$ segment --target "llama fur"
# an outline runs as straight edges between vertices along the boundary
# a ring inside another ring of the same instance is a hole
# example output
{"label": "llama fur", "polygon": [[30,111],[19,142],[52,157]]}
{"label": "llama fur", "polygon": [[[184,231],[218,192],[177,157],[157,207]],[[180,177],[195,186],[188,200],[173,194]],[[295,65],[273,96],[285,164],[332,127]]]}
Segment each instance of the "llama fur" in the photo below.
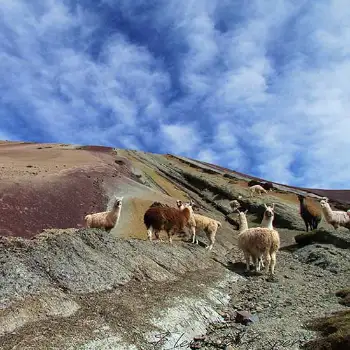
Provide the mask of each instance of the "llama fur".
{"label": "llama fur", "polygon": [[341,211],[333,211],[331,208],[329,202],[328,204],[328,199],[324,198],[320,201],[320,205],[324,216],[326,221],[333,226],[336,231],[341,226],[350,230],[350,218],[347,212]]}
{"label": "llama fur", "polygon": [[252,197],[256,192],[259,196],[260,195],[263,193],[267,193],[267,191],[260,185],[254,185],[249,188],[250,194]]}
{"label": "llama fur", "polygon": [[262,182],[255,180],[250,180],[248,183],[248,187],[251,187],[257,185],[262,185]]}
{"label": "llama fur", "polygon": [[276,256],[280,246],[280,238],[278,232],[275,230],[264,227],[248,228],[248,225],[246,217],[246,212],[239,212],[240,232],[238,236],[238,247],[243,251],[246,262],[246,271],[250,271],[250,258],[252,258],[257,272],[259,272],[261,259],[263,256],[266,263],[265,272],[269,274],[269,270],[273,277],[276,263]]}
{"label": "llama fur", "polygon": [[87,228],[98,228],[103,229],[108,232],[109,232],[118,224],[121,212],[122,207],[122,203],[123,197],[116,197],[113,206],[111,210],[103,212],[89,214],[85,216],[84,220]]}
{"label": "llama fur", "polygon": [[168,207],[162,207],[158,206],[149,208],[144,215],[144,223],[147,229],[147,236],[151,242],[153,234],[159,239],[159,233],[162,229],[167,232],[169,243],[172,244],[172,239],[173,235],[183,230],[187,226],[190,221],[193,222],[193,210],[190,204],[186,203],[182,211],[176,208]]}
{"label": "llama fur", "polygon": [[[218,228],[222,226],[222,224],[218,221],[210,218],[203,215],[193,213],[194,223],[194,225],[190,225],[190,228],[192,232],[192,243],[194,243],[198,244],[198,240],[196,238],[196,231],[197,229],[201,230],[202,229],[206,234],[209,241],[209,245],[207,245],[206,249],[211,250],[212,250],[215,241],[217,230]],[[176,203],[179,209],[183,211],[184,205],[179,199]],[[191,201],[190,204],[192,204]]]}
{"label": "llama fur", "polygon": [[322,218],[322,210],[313,203],[302,195],[298,195],[298,199],[300,203],[300,214],[304,222],[306,227],[306,231],[317,229],[318,226]]}
{"label": "llama fur", "polygon": [[155,207],[170,207],[169,205],[159,202],[156,201],[152,203],[150,207],[150,208]]}

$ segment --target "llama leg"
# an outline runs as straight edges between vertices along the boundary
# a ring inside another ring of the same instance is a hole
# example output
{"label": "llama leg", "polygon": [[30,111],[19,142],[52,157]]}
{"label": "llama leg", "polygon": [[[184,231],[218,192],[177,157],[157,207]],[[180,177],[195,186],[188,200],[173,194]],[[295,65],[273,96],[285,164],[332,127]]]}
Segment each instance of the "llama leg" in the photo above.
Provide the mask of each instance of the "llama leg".
{"label": "llama leg", "polygon": [[271,258],[269,253],[266,253],[265,256],[265,263],[266,261],[265,269],[265,273],[268,274],[269,272],[271,262]]}
{"label": "llama leg", "polygon": [[261,256],[259,259],[259,263],[261,268],[264,268],[264,264],[263,259]]}
{"label": "llama leg", "polygon": [[274,276],[274,271],[276,263],[276,252],[272,252],[274,253],[271,253],[271,275]]}
{"label": "llama leg", "polygon": [[172,243],[172,237],[174,234],[174,229],[169,229],[171,230],[167,231],[169,242],[171,245]]}
{"label": "llama leg", "polygon": [[255,267],[255,271],[258,272],[260,271],[260,261],[259,257],[255,257],[253,258]]}
{"label": "llama leg", "polygon": [[157,240],[159,240],[161,242],[164,240],[160,239],[159,232],[159,230],[154,230],[154,234]]}
{"label": "llama leg", "polygon": [[192,237],[192,243],[194,244],[198,244],[198,239],[196,239],[196,229],[195,227],[191,227]]}
{"label": "llama leg", "polygon": [[246,267],[245,272],[249,272],[250,270],[250,254],[245,252],[244,251],[244,255],[246,263]]}
{"label": "llama leg", "polygon": [[211,251],[215,242],[215,236],[216,232],[207,232],[207,237],[209,241],[209,245],[205,248]]}
{"label": "llama leg", "polygon": [[148,240],[151,241],[152,241],[153,229],[153,228],[154,227],[150,226],[147,231]]}

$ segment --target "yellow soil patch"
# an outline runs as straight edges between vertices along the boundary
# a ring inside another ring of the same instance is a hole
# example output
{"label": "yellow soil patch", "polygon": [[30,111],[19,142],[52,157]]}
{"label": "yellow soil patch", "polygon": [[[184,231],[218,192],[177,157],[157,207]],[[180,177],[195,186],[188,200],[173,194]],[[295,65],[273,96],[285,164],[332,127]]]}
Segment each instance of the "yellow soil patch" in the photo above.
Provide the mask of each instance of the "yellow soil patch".
{"label": "yellow soil patch", "polygon": [[284,193],[276,192],[272,191],[273,195],[274,196],[278,198],[283,201],[285,201],[295,204],[299,205],[298,204],[299,202],[296,194],[292,193]]}
{"label": "yellow soil patch", "polygon": [[121,154],[130,160],[135,167],[139,169],[152,178],[153,181],[164,190],[166,191],[168,195],[177,199],[183,200],[187,200],[188,198],[185,192],[180,189],[170,181],[163,177],[154,170],[143,163],[136,158],[128,152],[123,152],[123,150],[118,150],[118,153]]}

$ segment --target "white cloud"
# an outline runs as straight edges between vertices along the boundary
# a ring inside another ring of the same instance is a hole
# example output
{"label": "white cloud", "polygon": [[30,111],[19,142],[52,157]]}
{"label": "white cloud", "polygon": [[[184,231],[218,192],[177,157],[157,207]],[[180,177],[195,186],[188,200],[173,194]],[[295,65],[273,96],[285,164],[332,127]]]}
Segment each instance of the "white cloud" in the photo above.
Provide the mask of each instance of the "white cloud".
{"label": "white cloud", "polygon": [[193,150],[200,146],[200,138],[198,134],[197,128],[193,125],[185,124],[170,124],[168,125],[164,124],[161,128],[161,132],[163,133],[164,141],[163,147],[170,150],[176,154],[189,156]]}
{"label": "white cloud", "polygon": [[145,0],[112,2],[107,0],[88,5],[83,2],[43,0],[40,4],[31,4],[23,0],[0,2],[0,40],[1,78],[0,137],[106,145],[180,154],[215,163],[276,181],[305,186],[332,187],[348,186],[350,177],[345,170],[350,166],[349,150],[350,104],[350,26],[350,8],[345,0],[316,2],[281,0],[271,3],[253,0],[243,6],[240,1],[216,0],[195,1],[173,0],[151,4]]}
{"label": "white cloud", "polygon": [[196,158],[201,161],[213,164],[217,163],[218,158],[216,153],[213,150],[209,149],[204,149],[199,151]]}

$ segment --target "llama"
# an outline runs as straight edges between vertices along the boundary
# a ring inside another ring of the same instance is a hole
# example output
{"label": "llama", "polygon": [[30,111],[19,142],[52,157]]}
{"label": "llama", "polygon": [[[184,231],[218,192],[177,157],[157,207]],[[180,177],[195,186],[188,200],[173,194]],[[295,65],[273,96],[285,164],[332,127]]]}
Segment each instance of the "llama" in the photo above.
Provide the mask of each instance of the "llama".
{"label": "llama", "polygon": [[270,270],[271,276],[273,276],[276,263],[276,255],[280,246],[280,238],[278,232],[275,230],[264,227],[248,228],[246,216],[247,211],[243,212],[239,212],[239,219],[240,225],[238,239],[238,246],[243,251],[246,262],[246,271],[250,271],[250,257],[252,257],[257,273],[260,269],[261,258],[263,255],[266,262],[265,271],[267,274]]}
{"label": "llama", "polygon": [[272,183],[270,182],[266,182],[260,185],[267,191],[272,191],[272,190],[274,187]]}
{"label": "llama", "polygon": [[341,226],[346,228],[350,230],[350,218],[347,212],[341,211],[333,211],[331,208],[327,198],[322,198],[321,202],[320,200],[320,205],[324,216],[327,222],[327,223],[331,224],[334,228],[336,230]]}
{"label": "llama", "polygon": [[248,183],[248,187],[251,187],[257,185],[262,185],[262,182],[255,180],[250,180]]}
{"label": "llama", "polygon": [[261,195],[263,193],[267,193],[267,191],[260,185],[254,185],[249,188],[250,194],[250,196],[254,196],[252,195],[256,193],[259,195]]}
{"label": "llama", "polygon": [[229,204],[233,212],[234,212],[238,209],[242,208],[242,205],[239,200],[243,199],[242,198],[241,194],[240,196],[239,194],[238,198],[233,200],[229,202]]}
{"label": "llama", "polygon": [[108,232],[109,232],[118,224],[121,212],[122,204],[123,197],[115,197],[115,200],[112,209],[108,211],[96,213],[86,215],[84,219],[88,228],[98,228],[103,229]]}
{"label": "llama", "polygon": [[162,230],[166,230],[170,244],[172,244],[172,236],[177,233],[183,230],[187,226],[190,221],[194,222],[193,215],[193,211],[192,207],[189,203],[185,203],[182,211],[176,208],[168,207],[152,207],[147,210],[144,215],[144,223],[147,229],[147,235],[149,240],[152,241],[153,232],[157,239],[159,239],[159,232]]}
{"label": "llama", "polygon": [[267,206],[265,203],[265,210],[261,224],[261,227],[265,227],[271,229],[271,230],[275,228],[273,228],[274,212],[275,204],[273,203],[272,202],[272,206]]}
{"label": "llama", "polygon": [[[190,226],[192,233],[192,243],[194,243],[198,244],[198,239],[196,239],[196,229],[202,229],[206,234],[209,241],[209,245],[207,245],[205,249],[212,250],[215,241],[217,230],[217,229],[221,227],[223,225],[218,221],[199,214],[193,214],[194,221],[195,225],[193,226],[190,222]],[[184,205],[181,200],[177,200],[176,203],[179,209],[182,210],[184,209]],[[192,204],[192,202],[189,203]]]}
{"label": "llama", "polygon": [[306,231],[317,229],[318,226],[322,218],[322,210],[313,203],[310,201],[305,201],[306,197],[302,195],[298,195],[298,197],[300,204],[300,214],[304,222],[306,227]]}

